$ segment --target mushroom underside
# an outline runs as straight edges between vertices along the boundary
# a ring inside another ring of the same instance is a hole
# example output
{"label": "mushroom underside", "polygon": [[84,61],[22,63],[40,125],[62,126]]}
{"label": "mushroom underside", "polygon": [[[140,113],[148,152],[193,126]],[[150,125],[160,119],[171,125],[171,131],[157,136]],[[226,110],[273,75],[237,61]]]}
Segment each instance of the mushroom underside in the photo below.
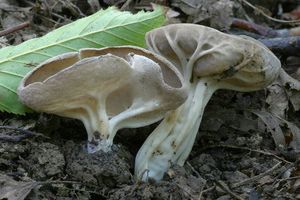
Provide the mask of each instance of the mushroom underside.
{"label": "mushroom underside", "polygon": [[92,153],[99,150],[109,151],[116,133],[119,129],[127,127],[133,128],[148,125],[162,119],[166,112],[177,107],[182,104],[186,96],[185,90],[182,86],[182,79],[179,73],[173,65],[163,58],[144,49],[136,47],[127,46],[98,49],[83,49],[78,53],[68,53],[53,58],[43,63],[24,78],[18,90],[19,97],[23,103],[35,110],[55,114],[66,117],[75,118],[82,121],[88,134],[88,151]]}

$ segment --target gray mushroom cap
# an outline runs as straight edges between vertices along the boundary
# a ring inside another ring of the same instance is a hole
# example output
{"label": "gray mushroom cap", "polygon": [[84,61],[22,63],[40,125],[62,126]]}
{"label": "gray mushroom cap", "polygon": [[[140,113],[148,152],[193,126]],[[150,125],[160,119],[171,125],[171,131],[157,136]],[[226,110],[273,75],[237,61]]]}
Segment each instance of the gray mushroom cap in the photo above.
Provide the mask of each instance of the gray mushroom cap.
{"label": "gray mushroom cap", "polygon": [[[251,38],[244,36],[237,36],[225,34],[214,29],[200,25],[188,24],[172,24],[150,31],[146,36],[147,45],[151,51],[163,56],[173,63],[183,74],[191,73],[193,78],[211,77],[213,79],[220,81],[220,87],[226,89],[231,89],[241,91],[250,91],[262,89],[271,83],[278,76],[281,66],[279,59],[268,49],[261,43]],[[186,69],[190,67],[192,69]]]}
{"label": "gray mushroom cap", "polygon": [[175,109],[183,103],[186,97],[186,90],[183,88],[181,75],[175,67],[169,62],[160,56],[156,55],[149,51],[140,48],[128,46],[116,47],[97,49],[83,49],[76,53],[68,53],[52,58],[38,66],[35,70],[25,76],[18,89],[18,94],[21,101],[26,105],[34,110],[82,120],[87,130],[89,137],[89,141],[102,140],[108,140],[109,147],[117,130],[126,127],[137,127],[144,126],[157,121],[161,119],[168,110]]}

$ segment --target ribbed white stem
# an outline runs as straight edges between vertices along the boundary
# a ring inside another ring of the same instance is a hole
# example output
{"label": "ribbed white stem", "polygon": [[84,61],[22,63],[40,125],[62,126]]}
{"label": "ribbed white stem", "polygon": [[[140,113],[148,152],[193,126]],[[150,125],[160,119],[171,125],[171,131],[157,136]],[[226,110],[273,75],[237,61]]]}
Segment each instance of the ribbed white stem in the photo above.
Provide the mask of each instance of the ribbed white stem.
{"label": "ribbed white stem", "polygon": [[[215,83],[203,79],[196,81],[190,85],[189,94],[188,98],[184,104],[175,111],[169,113],[161,123],[151,134],[147,139],[137,154],[135,168],[135,174],[138,179],[147,180],[148,177],[160,181],[164,174],[171,164],[178,164],[182,165],[187,158],[191,150],[199,128],[205,106],[211,97],[214,91],[216,90]],[[148,170],[148,174],[144,172]]]}
{"label": "ribbed white stem", "polygon": [[88,144],[87,149],[89,153],[94,153],[100,150],[107,152],[111,150],[112,141],[111,143],[108,139],[108,138],[110,134],[109,131],[109,122],[105,106],[105,98],[100,99],[99,97],[99,102],[97,106],[96,113],[89,119],[92,126],[91,128],[87,128],[88,125],[83,121],[88,132],[90,131],[92,132],[87,134],[90,135],[88,139]]}

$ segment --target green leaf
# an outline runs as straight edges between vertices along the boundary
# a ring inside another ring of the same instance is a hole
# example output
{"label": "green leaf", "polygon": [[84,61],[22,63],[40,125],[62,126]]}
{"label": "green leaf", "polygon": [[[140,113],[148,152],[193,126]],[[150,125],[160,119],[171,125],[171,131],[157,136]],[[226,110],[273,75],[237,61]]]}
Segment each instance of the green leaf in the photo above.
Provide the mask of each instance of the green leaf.
{"label": "green leaf", "polygon": [[82,48],[99,48],[108,46],[127,45],[132,45],[144,47],[145,43],[144,39],[145,33],[154,28],[161,26],[165,21],[163,11],[160,7],[152,12],[140,12],[136,14],[132,14],[128,12],[122,12],[113,7],[102,10],[90,16],[78,20],[53,31],[42,37],[26,41],[20,45],[7,47],[0,50],[0,111],[5,111],[17,114],[23,114],[30,110],[19,102],[16,90],[22,78],[30,71],[40,63],[54,56],[71,51],[76,51]]}

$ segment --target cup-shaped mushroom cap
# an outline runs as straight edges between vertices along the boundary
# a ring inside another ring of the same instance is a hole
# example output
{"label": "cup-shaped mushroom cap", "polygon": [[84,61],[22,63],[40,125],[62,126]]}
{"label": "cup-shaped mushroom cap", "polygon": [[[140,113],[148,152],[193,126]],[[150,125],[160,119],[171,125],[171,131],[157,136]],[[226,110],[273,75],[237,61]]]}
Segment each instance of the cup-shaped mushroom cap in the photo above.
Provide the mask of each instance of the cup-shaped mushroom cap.
{"label": "cup-shaped mushroom cap", "polygon": [[[108,139],[112,140],[116,131],[121,128],[126,127],[135,127],[144,126],[157,121],[161,119],[168,110],[175,109],[183,103],[186,97],[186,91],[183,87],[181,74],[172,64],[162,57],[144,49],[130,46],[117,47],[98,49],[83,49],[75,53],[67,53],[48,60],[40,65],[33,71],[25,76],[18,89],[18,94],[21,101],[26,105],[35,110],[78,119],[82,120],[87,130],[90,141],[94,139]],[[98,132],[101,136],[94,136]]]}
{"label": "cup-shaped mushroom cap", "polygon": [[236,36],[223,33],[211,28],[199,25],[189,24],[173,24],[150,31],[146,36],[146,41],[150,50],[165,57],[175,65],[184,75],[188,73],[192,74],[190,78],[194,78],[211,77],[222,82],[222,88],[243,91],[248,91],[261,89],[265,87],[273,81],[278,76],[281,65],[277,57],[261,43],[248,37],[242,36]]}
{"label": "cup-shaped mushroom cap", "polygon": [[[24,78],[18,90],[20,100],[26,105],[35,110],[44,112],[55,113],[63,115],[68,115],[68,112],[74,109],[79,110],[86,105],[94,108],[95,109],[97,97],[93,98],[100,91],[108,91],[107,87],[117,87],[123,84],[127,84],[131,71],[126,61],[115,56],[111,55],[107,55],[99,57],[93,57],[80,60],[77,53],[67,53],[50,60],[42,64],[35,70]],[[77,107],[77,103],[82,105]]]}

